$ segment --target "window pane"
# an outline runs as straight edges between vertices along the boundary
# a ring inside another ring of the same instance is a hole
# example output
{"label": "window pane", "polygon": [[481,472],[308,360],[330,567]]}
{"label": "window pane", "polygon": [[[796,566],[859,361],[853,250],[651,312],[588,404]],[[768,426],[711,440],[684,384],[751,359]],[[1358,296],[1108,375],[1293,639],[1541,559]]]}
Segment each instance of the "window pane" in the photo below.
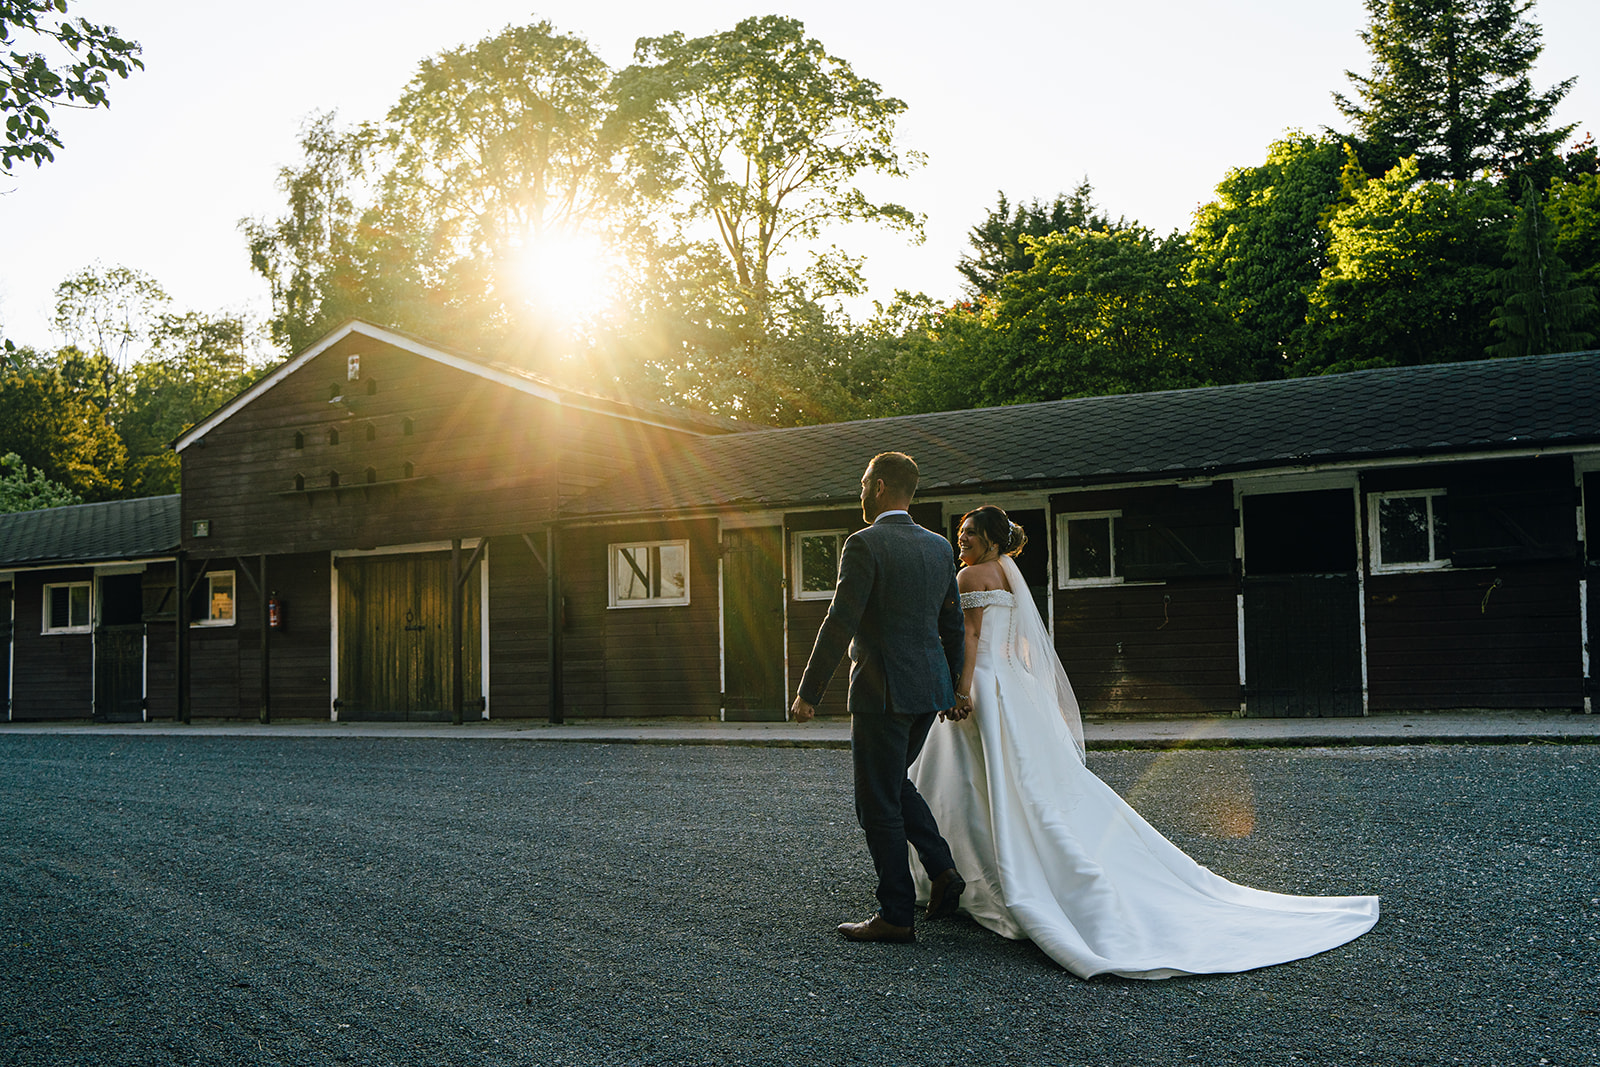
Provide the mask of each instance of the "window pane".
{"label": "window pane", "polygon": [[648,599],[649,595],[648,569],[650,554],[647,548],[622,548],[617,550],[615,584],[618,601]]}
{"label": "window pane", "polygon": [[90,624],[89,610],[90,598],[90,587],[86,584],[70,586],[70,625],[76,627],[84,627]]}
{"label": "window pane", "polygon": [[802,536],[800,543],[801,567],[801,590],[807,592],[825,592],[836,588],[841,540],[838,534]]}
{"label": "window pane", "polygon": [[1090,519],[1069,519],[1067,524],[1068,556],[1068,577],[1072,579],[1108,578],[1113,576],[1111,547],[1111,518],[1094,518]]}
{"label": "window pane", "polygon": [[208,619],[215,621],[232,621],[234,617],[234,583],[232,575],[215,575],[210,580],[210,601]]}
{"label": "window pane", "polygon": [[1379,502],[1379,530],[1381,559],[1384,564],[1424,563],[1429,561],[1430,534],[1428,529],[1426,496],[1382,498]]}
{"label": "window pane", "polygon": [[1450,556],[1448,536],[1448,498],[1443,495],[1436,495],[1431,498],[1433,514],[1433,558],[1437,561],[1448,560]]}
{"label": "window pane", "polygon": [[52,629],[64,628],[69,625],[70,614],[69,607],[70,596],[68,586],[54,586],[49,588],[49,617],[47,623],[47,628]]}
{"label": "window pane", "polygon": [[685,545],[663,545],[658,550],[659,569],[658,582],[658,595],[664,598],[673,599],[683,598],[687,594],[686,581],[687,562]]}

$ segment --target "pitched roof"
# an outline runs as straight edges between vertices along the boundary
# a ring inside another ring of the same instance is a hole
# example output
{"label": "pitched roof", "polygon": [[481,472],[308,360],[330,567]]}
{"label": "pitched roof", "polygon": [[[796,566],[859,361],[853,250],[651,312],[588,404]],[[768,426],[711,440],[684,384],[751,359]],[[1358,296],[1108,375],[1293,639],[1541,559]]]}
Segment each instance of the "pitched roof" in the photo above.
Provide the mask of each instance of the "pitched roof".
{"label": "pitched roof", "polygon": [[340,325],[305,350],[286,361],[173,441],[173,447],[180,452],[323,352],[353,334],[387,344],[554,403],[607,414],[634,421],[656,424],[699,433],[726,433],[745,429],[745,425],[727,418],[628,397],[608,397],[569,388],[520,368],[456,351],[391,328],[382,327],[353,318]]}
{"label": "pitched roof", "polygon": [[1116,395],[755,432],[690,440],[652,464],[624,474],[574,502],[568,513],[575,517],[645,515],[699,507],[772,507],[851,503],[867,458],[885,450],[911,453],[921,467],[921,495],[1215,476],[1238,472],[1481,451],[1516,451],[1600,442],[1600,350],[1567,354],[1363,371],[1309,378],[1139,394]]}
{"label": "pitched roof", "polygon": [[134,559],[172,555],[180,545],[179,495],[161,496],[78,505],[0,515],[0,568]]}

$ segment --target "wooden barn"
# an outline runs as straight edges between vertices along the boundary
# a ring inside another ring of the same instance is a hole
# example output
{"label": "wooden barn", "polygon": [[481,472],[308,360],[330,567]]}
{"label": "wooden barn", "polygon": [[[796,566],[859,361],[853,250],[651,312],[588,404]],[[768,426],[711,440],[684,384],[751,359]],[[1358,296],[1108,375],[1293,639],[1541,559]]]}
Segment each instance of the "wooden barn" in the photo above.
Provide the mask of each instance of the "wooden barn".
{"label": "wooden barn", "polygon": [[[43,625],[39,612],[64,595],[66,620],[94,628],[132,567],[140,567],[141,622],[149,636],[143,715],[365,719],[675,717],[782,718],[830,600],[841,540],[860,525],[858,478],[871,455],[896,448],[915,455],[924,475],[913,517],[950,536],[963,513],[984,502],[1002,505],[1030,534],[1020,562],[1088,715],[1343,715],[1444,708],[1590,708],[1591,552],[1584,500],[1600,467],[1600,352],[1373,371],[1279,382],[1065,401],[777,430],[752,430],[703,416],[587,395],[355,321],[293,359],[182,437],[177,536],[118,548],[115,560],[67,539],[28,559],[14,547],[52,511],[0,517],[0,595],[9,592],[13,629],[7,686],[12,718],[80,717],[110,706],[79,692],[90,631]],[[842,715],[845,686],[833,685],[821,712]],[[93,585],[87,622],[72,613],[83,582]]]}
{"label": "wooden barn", "polygon": [[[1582,503],[1600,468],[1600,353],[1585,353],[1383,370],[1276,382],[1064,401],[700,438],[571,502],[563,513],[569,535],[588,522],[716,520],[724,553],[759,554],[767,574],[783,574],[783,593],[755,593],[746,563],[724,566],[726,707],[775,709],[794,689],[828,602],[839,541],[861,522],[853,502],[866,459],[889,448],[909,451],[922,468],[917,521],[951,535],[962,513],[982,503],[1000,504],[1029,531],[1030,545],[1019,560],[1088,714],[1328,716],[1445,708],[1589,708],[1590,568],[1599,554]],[[825,712],[842,713],[843,685],[831,688]]]}
{"label": "wooden barn", "polygon": [[7,641],[0,653],[0,693],[4,693],[9,719],[84,719],[125,722],[175,715],[177,632],[176,562],[179,502],[177,495],[58,508],[0,516],[0,603]]}

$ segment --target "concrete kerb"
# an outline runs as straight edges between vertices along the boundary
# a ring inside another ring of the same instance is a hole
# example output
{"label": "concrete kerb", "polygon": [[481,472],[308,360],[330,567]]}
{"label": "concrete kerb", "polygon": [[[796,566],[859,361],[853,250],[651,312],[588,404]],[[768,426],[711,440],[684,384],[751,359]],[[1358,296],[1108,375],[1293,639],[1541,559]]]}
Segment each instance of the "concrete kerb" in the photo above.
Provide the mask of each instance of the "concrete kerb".
{"label": "concrete kerb", "polygon": [[[79,735],[312,738],[491,739],[563,743],[642,745],[711,745],[749,747],[848,749],[849,720],[831,717],[810,723],[731,723],[701,720],[588,720],[556,725],[540,721],[492,720],[459,725],[428,723],[339,723],[322,720],[283,720],[269,724],[212,719],[183,724],[168,721],[120,724],[85,721],[0,723],[0,735],[72,734]],[[1208,718],[1088,721],[1084,726],[1090,750],[1145,749],[1304,748],[1441,744],[1509,745],[1534,743],[1589,744],[1600,742],[1600,715],[1559,712],[1474,712],[1441,714],[1381,715],[1344,719],[1260,719]]]}

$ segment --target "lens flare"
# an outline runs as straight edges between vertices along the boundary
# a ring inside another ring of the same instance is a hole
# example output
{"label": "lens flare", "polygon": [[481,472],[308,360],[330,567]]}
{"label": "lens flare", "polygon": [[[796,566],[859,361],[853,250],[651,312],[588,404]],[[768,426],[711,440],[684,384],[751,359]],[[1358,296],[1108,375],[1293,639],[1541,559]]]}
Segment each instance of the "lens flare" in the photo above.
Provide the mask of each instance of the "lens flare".
{"label": "lens flare", "polygon": [[513,274],[522,299],[548,320],[570,325],[592,318],[606,310],[612,301],[611,267],[605,243],[594,235],[579,233],[547,233],[532,238],[514,255]]}

